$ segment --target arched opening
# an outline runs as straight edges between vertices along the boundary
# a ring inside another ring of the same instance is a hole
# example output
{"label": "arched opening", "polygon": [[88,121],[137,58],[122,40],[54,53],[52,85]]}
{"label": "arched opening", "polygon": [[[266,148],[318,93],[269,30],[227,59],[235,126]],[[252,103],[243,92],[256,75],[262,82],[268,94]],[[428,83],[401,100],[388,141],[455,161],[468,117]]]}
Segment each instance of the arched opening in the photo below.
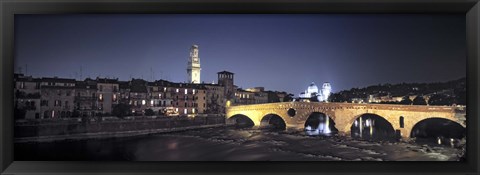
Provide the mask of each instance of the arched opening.
{"label": "arched opening", "polygon": [[400,116],[399,120],[400,128],[404,128],[404,117],[402,116]]}
{"label": "arched opening", "polygon": [[285,130],[286,128],[286,124],[284,120],[278,115],[274,114],[269,114],[267,115],[266,115],[262,118],[260,126],[264,129]]}
{"label": "arched opening", "polygon": [[412,138],[416,138],[416,143],[430,144],[449,145],[454,146],[458,144],[462,138],[466,137],[466,130],[463,126],[458,123],[448,119],[440,118],[428,118],[416,123],[412,129],[410,136]]}
{"label": "arched opening", "polygon": [[254,122],[248,117],[244,115],[238,114],[233,116],[226,120],[227,124],[235,126],[237,128],[250,128],[254,126]]}
{"label": "arched opening", "polygon": [[356,118],[351,126],[351,136],[354,138],[358,138],[372,140],[393,140],[397,139],[395,133],[395,131],[391,123],[382,117],[378,115],[374,114],[364,114],[357,118]]}
{"label": "arched opening", "polygon": [[331,135],[337,133],[338,133],[338,129],[335,126],[335,122],[329,117],[326,114],[318,112],[314,112],[309,115],[304,125],[304,128],[307,135]]}

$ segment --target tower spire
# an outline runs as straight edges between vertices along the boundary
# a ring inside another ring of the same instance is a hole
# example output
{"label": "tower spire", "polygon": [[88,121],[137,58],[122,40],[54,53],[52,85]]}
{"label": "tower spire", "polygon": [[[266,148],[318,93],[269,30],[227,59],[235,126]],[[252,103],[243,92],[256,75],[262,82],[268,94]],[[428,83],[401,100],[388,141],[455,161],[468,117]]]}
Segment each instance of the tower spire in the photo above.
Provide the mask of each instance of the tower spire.
{"label": "tower spire", "polygon": [[200,59],[198,56],[198,51],[199,51],[198,47],[199,46],[194,44],[190,49],[190,56],[188,60],[187,70],[188,78],[188,83],[193,83],[197,84],[201,82],[200,79],[200,70],[201,72],[200,63]]}

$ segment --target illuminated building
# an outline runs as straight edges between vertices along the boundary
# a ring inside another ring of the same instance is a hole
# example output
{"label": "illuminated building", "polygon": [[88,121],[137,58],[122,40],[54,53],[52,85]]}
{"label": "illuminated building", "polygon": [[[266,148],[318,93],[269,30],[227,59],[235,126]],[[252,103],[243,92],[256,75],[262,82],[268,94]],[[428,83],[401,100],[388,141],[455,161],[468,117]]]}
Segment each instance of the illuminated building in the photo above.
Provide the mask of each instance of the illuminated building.
{"label": "illuminated building", "polygon": [[321,90],[319,91],[318,87],[316,86],[314,82],[312,82],[307,88],[307,90],[299,94],[300,99],[303,99],[303,101],[307,100],[308,102],[312,97],[316,97],[320,102],[324,101],[324,102],[328,101],[328,97],[330,96],[332,90],[329,82],[325,82],[323,85]]}
{"label": "illuminated building", "polygon": [[198,47],[197,45],[193,45],[190,50],[190,56],[188,60],[187,72],[188,76],[188,83],[191,83],[198,84],[201,82],[200,79],[200,70],[201,72],[200,64],[200,60],[198,56]]}

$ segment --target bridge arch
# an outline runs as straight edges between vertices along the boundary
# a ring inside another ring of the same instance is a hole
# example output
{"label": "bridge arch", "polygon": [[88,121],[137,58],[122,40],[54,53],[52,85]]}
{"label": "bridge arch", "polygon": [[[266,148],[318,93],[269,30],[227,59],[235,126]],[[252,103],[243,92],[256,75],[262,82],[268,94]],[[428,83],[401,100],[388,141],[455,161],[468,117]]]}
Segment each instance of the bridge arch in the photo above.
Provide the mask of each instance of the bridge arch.
{"label": "bridge arch", "polygon": [[268,113],[261,118],[260,123],[260,127],[263,128],[269,128],[276,129],[285,130],[287,126],[287,123],[283,117],[275,113]]}
{"label": "bridge arch", "polygon": [[352,137],[361,138],[375,139],[380,140],[386,140],[395,139],[396,130],[392,123],[391,118],[383,116],[378,114],[372,113],[364,113],[354,117],[349,123],[351,124],[347,127],[350,127],[350,133]]}
{"label": "bridge arch", "polygon": [[228,118],[227,119],[227,124],[234,125],[237,127],[253,127],[255,124],[253,120],[249,117],[245,115],[241,114],[237,114],[232,116]]}
{"label": "bridge arch", "polygon": [[435,138],[440,137],[449,138],[460,139],[466,136],[466,127],[461,123],[457,121],[452,120],[448,118],[440,117],[429,117],[421,120],[415,123],[412,128],[410,132],[410,137],[413,138],[419,137],[422,138]]}
{"label": "bridge arch", "polygon": [[328,134],[333,132],[334,133],[338,132],[338,129],[336,128],[334,119],[329,115],[328,116],[325,112],[321,112],[313,111],[315,112],[311,112],[308,116],[307,114],[303,127],[306,130],[318,130],[318,131],[323,133]]}

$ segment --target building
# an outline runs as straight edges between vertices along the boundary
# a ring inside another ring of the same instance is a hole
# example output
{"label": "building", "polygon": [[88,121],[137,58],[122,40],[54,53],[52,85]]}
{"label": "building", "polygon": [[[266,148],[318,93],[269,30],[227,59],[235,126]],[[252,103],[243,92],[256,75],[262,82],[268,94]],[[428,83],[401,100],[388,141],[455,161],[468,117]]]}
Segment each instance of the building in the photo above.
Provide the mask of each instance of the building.
{"label": "building", "polygon": [[40,89],[40,83],[39,79],[32,78],[31,76],[25,76],[22,74],[15,74],[14,79],[15,83],[14,94],[15,103],[14,104],[17,113],[15,119],[37,119],[41,118],[41,113],[40,104],[41,100]]}
{"label": "building", "polygon": [[200,65],[200,59],[198,55],[198,47],[197,45],[193,45],[190,50],[190,56],[188,60],[187,70],[188,78],[188,83],[198,84],[201,82],[200,79],[201,68]]}
{"label": "building", "polygon": [[132,79],[129,83],[129,89],[130,87],[129,95],[128,95],[130,99],[129,104],[131,107],[132,113],[135,115],[143,115],[145,111],[148,107],[147,106],[147,101],[149,101],[148,96],[147,85],[147,81],[146,81],[142,79]]}
{"label": "building", "polygon": [[227,71],[217,72],[218,78],[218,83],[219,85],[224,87],[224,95],[227,101],[228,100],[233,100],[235,92],[234,79],[234,73],[232,73]]}
{"label": "building", "polygon": [[224,94],[225,92],[225,87],[218,84],[202,84],[205,88],[206,91],[205,96],[206,102],[205,100],[206,106],[206,113],[224,113],[227,101]]}
{"label": "building", "polygon": [[94,80],[88,78],[83,81],[76,81],[75,88],[75,98],[74,96],[75,105],[74,114],[72,114],[72,117],[92,117],[96,116],[97,113],[101,112],[98,107],[97,92],[97,82]]}
{"label": "building", "polygon": [[104,114],[111,114],[114,105],[118,104],[118,98],[120,94],[119,91],[119,84],[118,79],[99,78],[97,77],[96,81],[97,85],[98,103],[98,107],[101,113]]}
{"label": "building", "polygon": [[331,87],[330,83],[326,82],[323,85],[321,90],[319,91],[318,87],[316,86],[314,82],[312,82],[307,88],[307,90],[299,94],[300,99],[303,99],[308,101],[312,98],[316,98],[318,101],[323,102],[327,102],[332,90]]}
{"label": "building", "polygon": [[73,112],[74,108],[75,92],[75,88],[76,80],[74,79],[68,79],[55,77],[53,78],[42,78],[40,81],[41,100],[40,104],[41,118],[63,118],[72,117]]}
{"label": "building", "polygon": [[255,96],[255,92],[253,92],[241,89],[237,89],[235,95],[235,104],[241,105],[256,104]]}

